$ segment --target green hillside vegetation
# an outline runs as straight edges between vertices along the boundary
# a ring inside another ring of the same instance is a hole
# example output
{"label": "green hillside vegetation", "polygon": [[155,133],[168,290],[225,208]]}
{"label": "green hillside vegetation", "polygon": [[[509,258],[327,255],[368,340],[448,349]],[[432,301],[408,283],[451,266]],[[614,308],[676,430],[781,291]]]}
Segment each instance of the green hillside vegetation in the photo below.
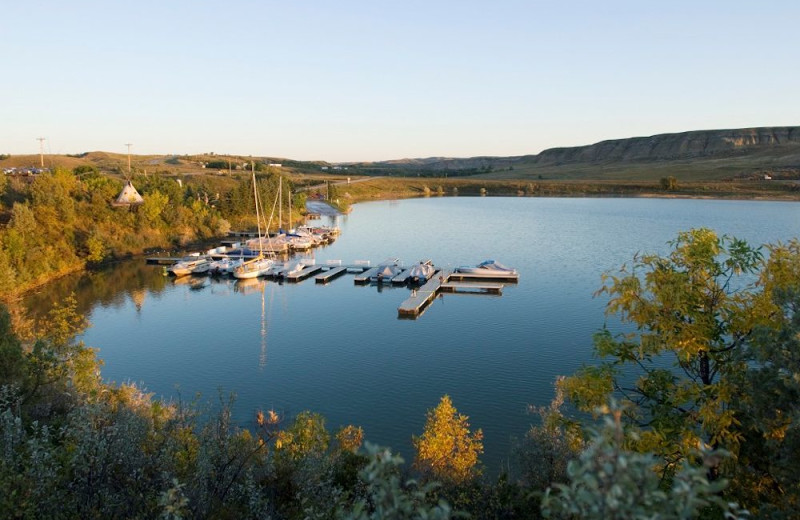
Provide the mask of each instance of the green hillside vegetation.
{"label": "green hillside vegetation", "polygon": [[[7,298],[61,275],[90,266],[155,249],[180,249],[224,236],[233,226],[239,229],[256,229],[252,182],[248,175],[230,177],[153,174],[134,176],[133,183],[144,199],[143,205],[129,207],[115,207],[111,204],[122,190],[123,182],[117,178],[78,166],[73,172],[62,168],[33,176],[5,176],[1,178],[0,219],[5,225],[0,229],[0,297]],[[261,201],[276,201],[279,175],[270,171],[256,174]],[[295,208],[303,208],[305,193],[293,195]],[[272,230],[278,229],[278,222],[272,222]],[[284,185],[291,190],[291,182],[287,179]],[[301,218],[296,209],[292,219]]]}

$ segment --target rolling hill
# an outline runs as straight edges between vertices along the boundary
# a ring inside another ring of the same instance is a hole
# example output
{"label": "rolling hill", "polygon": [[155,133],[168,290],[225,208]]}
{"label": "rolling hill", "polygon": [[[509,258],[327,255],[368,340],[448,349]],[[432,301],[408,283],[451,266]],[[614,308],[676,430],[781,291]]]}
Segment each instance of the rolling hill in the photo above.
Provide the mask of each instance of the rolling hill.
{"label": "rolling hill", "polygon": [[397,172],[413,172],[426,175],[467,175],[498,179],[544,178],[554,180],[651,180],[670,175],[682,180],[718,180],[744,178],[767,172],[797,177],[800,172],[800,127],[765,127],[743,129],[707,130],[610,140],[584,146],[546,149],[539,154],[509,157],[435,158],[401,160],[354,164],[358,169],[389,174]]}
{"label": "rolling hill", "polygon": [[[479,179],[599,181],[652,181],[672,175],[681,181],[717,181],[755,179],[768,174],[774,178],[800,179],[800,126],[717,130],[705,130],[608,140],[585,146],[552,148],[536,154],[507,157],[484,157],[454,158],[438,157],[340,164],[347,167],[346,176],[371,175],[406,177],[469,177]],[[281,163],[284,172],[322,175],[343,174],[331,163],[320,161],[298,161],[284,158],[205,154],[173,156],[131,155],[131,164],[135,172],[156,172],[182,175],[226,172],[229,160],[234,171],[253,160],[269,163]],[[46,155],[44,160],[47,167],[61,166],[72,169],[82,165],[91,165],[104,172],[124,175],[127,171],[127,155],[97,151],[74,155]],[[39,155],[16,155],[0,159],[0,168],[38,166],[41,161]]]}

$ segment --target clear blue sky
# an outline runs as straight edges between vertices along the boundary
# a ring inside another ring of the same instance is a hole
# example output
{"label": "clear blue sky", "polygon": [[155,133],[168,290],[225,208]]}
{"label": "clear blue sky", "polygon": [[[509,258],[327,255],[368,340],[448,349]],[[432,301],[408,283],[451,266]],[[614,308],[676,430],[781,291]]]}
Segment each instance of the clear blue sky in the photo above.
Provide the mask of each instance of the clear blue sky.
{"label": "clear blue sky", "polygon": [[411,157],[533,154],[550,147],[588,144],[602,140],[699,129],[800,125],[799,1],[782,1],[510,1],[362,0],[314,1],[228,0],[50,1],[4,1],[0,16],[0,153],[38,154],[41,135],[47,153],[76,153],[99,150],[124,153],[129,142],[134,154],[188,154],[209,152],[336,161],[383,160]]}

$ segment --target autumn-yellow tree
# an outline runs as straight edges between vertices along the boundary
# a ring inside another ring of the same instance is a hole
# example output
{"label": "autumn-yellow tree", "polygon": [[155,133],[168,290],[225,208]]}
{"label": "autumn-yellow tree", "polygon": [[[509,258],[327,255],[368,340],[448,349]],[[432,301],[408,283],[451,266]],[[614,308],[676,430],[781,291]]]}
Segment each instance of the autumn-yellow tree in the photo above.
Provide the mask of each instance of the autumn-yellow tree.
{"label": "autumn-yellow tree", "polygon": [[458,413],[449,396],[445,395],[441,399],[437,407],[428,411],[424,433],[419,437],[414,436],[413,441],[416,451],[415,468],[426,476],[452,483],[462,483],[478,475],[480,472],[477,466],[479,454],[483,453],[482,432],[480,428],[471,434],[467,416]]}

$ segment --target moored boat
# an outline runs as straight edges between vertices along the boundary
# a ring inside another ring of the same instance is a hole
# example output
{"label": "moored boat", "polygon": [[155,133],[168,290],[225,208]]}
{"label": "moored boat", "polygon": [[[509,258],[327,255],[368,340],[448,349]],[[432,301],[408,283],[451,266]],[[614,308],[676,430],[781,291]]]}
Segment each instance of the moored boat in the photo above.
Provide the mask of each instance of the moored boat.
{"label": "moored boat", "polygon": [[435,269],[430,260],[426,260],[416,263],[409,271],[409,275],[408,282],[415,284],[423,284],[427,282],[434,273]]}
{"label": "moored boat", "polygon": [[516,275],[517,273],[516,269],[507,267],[493,260],[486,260],[475,266],[462,266],[455,269],[456,273],[489,275],[494,274],[503,274]]}
{"label": "moored boat", "polygon": [[199,253],[197,253],[183,258],[171,266],[167,268],[167,273],[178,277],[187,275],[193,273],[194,269],[209,263],[208,257],[199,255]]}
{"label": "moored boat", "polygon": [[391,283],[393,278],[402,272],[404,270],[400,265],[400,261],[396,258],[390,258],[378,264],[377,270],[370,278],[370,282],[379,283]]}
{"label": "moored boat", "polygon": [[233,269],[233,276],[238,279],[243,279],[254,278],[265,275],[269,269],[273,266],[274,260],[262,257],[258,257],[251,260],[245,261],[240,265]]}

